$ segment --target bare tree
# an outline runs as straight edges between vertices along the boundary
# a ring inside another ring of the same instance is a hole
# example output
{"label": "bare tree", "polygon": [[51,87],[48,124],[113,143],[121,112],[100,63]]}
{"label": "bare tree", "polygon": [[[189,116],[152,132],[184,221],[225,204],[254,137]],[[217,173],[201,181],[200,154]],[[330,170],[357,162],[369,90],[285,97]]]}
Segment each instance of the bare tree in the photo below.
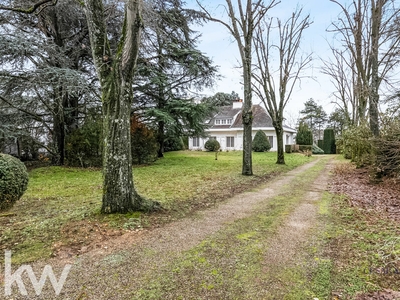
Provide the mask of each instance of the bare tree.
{"label": "bare tree", "polygon": [[347,7],[342,4],[337,0],[330,0],[340,6],[343,16],[339,17],[338,21],[333,24],[333,31],[338,33],[344,46],[350,54],[347,63],[356,75],[354,91],[357,98],[357,106],[358,121],[366,120],[367,107],[369,107],[369,114],[370,128],[375,136],[379,136],[378,104],[379,106],[379,90],[382,82],[389,82],[390,72],[399,64],[398,55],[398,49],[400,45],[400,36],[397,34],[393,34],[394,28],[394,23],[398,21],[400,11],[394,0],[355,0]]}
{"label": "bare tree", "polygon": [[226,0],[226,9],[229,21],[228,22],[214,17],[201,5],[199,0],[196,1],[200,6],[205,14],[206,19],[219,23],[225,26],[236,41],[239,49],[243,71],[244,97],[244,102],[242,110],[243,134],[243,154],[242,175],[253,175],[252,166],[252,94],[252,44],[254,31],[268,11],[280,2],[272,0],[266,6],[262,0],[255,1],[247,0],[244,8],[242,1],[238,0],[237,3],[238,13],[231,0]]}
{"label": "bare tree", "polygon": [[332,82],[336,89],[333,95],[336,99],[332,102],[337,105],[344,114],[348,124],[353,125],[358,123],[359,115],[358,111],[359,105],[358,103],[359,99],[356,95],[355,90],[357,77],[355,72],[353,72],[353,65],[351,58],[346,58],[346,51],[336,49],[331,46],[331,50],[334,58],[322,59],[323,64],[322,69],[322,73],[330,76]]}
{"label": "bare tree", "polygon": [[[300,52],[303,33],[310,25],[309,15],[302,17],[302,9],[297,9],[287,21],[283,22],[276,18],[264,19],[257,28],[254,37],[255,50],[257,61],[253,75],[255,81],[253,85],[255,92],[263,102],[270,116],[277,135],[277,164],[285,164],[284,156],[283,137],[283,130],[284,110],[291,96],[296,83],[301,79],[302,73],[311,61],[311,54],[302,55]],[[275,29],[277,29],[277,43],[272,42],[275,36]],[[278,60],[276,67],[274,64],[275,54],[277,54]]]}

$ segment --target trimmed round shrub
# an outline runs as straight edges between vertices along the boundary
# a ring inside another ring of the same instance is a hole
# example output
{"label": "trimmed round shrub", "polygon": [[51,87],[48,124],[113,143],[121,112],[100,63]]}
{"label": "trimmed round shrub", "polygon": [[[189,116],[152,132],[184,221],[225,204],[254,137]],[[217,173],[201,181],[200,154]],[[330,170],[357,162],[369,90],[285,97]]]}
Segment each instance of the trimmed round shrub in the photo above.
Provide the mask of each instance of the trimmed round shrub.
{"label": "trimmed round shrub", "polygon": [[207,151],[210,151],[214,152],[219,150],[220,148],[220,144],[217,140],[213,139],[208,139],[210,140],[207,140],[204,146]]}
{"label": "trimmed round shrub", "polygon": [[167,136],[164,142],[164,152],[177,151],[186,149],[185,148],[184,143],[181,137],[171,136],[168,137]]}
{"label": "trimmed round shrub", "polygon": [[262,152],[269,151],[271,148],[268,138],[265,133],[261,130],[258,130],[253,140],[252,147],[253,151],[258,152]]}
{"label": "trimmed round shrub", "polygon": [[0,210],[12,207],[13,204],[22,197],[27,188],[29,178],[25,165],[18,159],[10,155],[0,153]]}

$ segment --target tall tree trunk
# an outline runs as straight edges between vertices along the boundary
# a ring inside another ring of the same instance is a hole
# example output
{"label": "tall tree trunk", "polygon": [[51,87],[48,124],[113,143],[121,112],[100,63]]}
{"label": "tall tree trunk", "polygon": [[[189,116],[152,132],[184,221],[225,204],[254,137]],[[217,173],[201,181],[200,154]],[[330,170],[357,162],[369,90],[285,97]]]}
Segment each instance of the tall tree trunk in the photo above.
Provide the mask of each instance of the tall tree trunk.
{"label": "tall tree trunk", "polygon": [[158,130],[157,137],[157,141],[159,145],[157,153],[158,158],[162,158],[164,157],[163,152],[164,154],[164,138],[165,140],[164,131],[164,125],[165,125],[163,121],[159,121],[158,124]]}
{"label": "tall tree trunk", "polygon": [[379,63],[378,58],[379,52],[379,40],[382,15],[382,6],[384,1],[380,0],[375,1],[371,1],[372,8],[372,18],[371,41],[372,45],[371,50],[371,83],[369,97],[369,107],[370,129],[374,136],[379,136],[379,113],[378,109],[379,95],[378,91],[379,87],[379,69],[378,71]]}
{"label": "tall tree trunk", "polygon": [[115,212],[124,213],[140,208],[141,199],[135,192],[133,183],[131,150],[130,135],[130,111],[131,105],[129,98],[126,94],[126,81],[117,86],[119,80],[117,72],[109,77],[110,86],[108,91],[102,90],[107,95],[103,100],[103,119],[104,145],[103,170],[104,181],[103,192],[103,199],[101,211],[104,213],[111,213]]}
{"label": "tall tree trunk", "polygon": [[277,159],[276,164],[285,164],[284,153],[283,133],[283,130],[282,121],[277,120],[279,121],[274,122],[274,126],[277,138]]}
{"label": "tall tree trunk", "polygon": [[125,19],[117,54],[112,58],[106,29],[104,8],[101,0],[85,0],[85,11],[87,18],[92,51],[97,73],[101,83],[102,94],[104,125],[103,192],[103,204],[101,209],[103,213],[124,213],[135,210],[152,210],[158,203],[146,200],[139,196],[135,190],[133,182],[131,145],[130,140],[130,122],[131,102],[130,87],[136,63],[139,48],[141,27],[141,10],[142,0],[128,0],[125,5]]}
{"label": "tall tree trunk", "polygon": [[251,64],[251,49],[252,37],[250,34],[247,41],[242,54],[243,69],[244,87],[244,102],[242,110],[243,134],[243,156],[242,171],[242,175],[253,175],[252,166],[252,123],[253,119],[252,108],[252,103]]}
{"label": "tall tree trunk", "polygon": [[63,108],[60,102],[62,99],[56,99],[55,107],[53,114],[53,139],[55,150],[56,156],[53,156],[52,163],[56,165],[64,165],[65,159],[65,134]]}

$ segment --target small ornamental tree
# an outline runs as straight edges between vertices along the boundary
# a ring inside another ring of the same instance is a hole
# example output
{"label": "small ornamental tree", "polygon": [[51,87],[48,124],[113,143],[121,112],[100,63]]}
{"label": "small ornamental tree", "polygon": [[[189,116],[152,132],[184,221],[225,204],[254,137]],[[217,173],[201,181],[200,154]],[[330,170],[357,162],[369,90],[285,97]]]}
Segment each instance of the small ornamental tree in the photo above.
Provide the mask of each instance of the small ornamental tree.
{"label": "small ornamental tree", "polygon": [[101,143],[102,139],[102,128],[103,124],[101,119],[97,117],[92,116],[87,118],[81,128],[79,128],[70,133],[66,138],[66,157],[68,166],[93,167],[102,167],[102,147]]}
{"label": "small ornamental tree", "polygon": [[312,132],[309,128],[307,124],[303,122],[301,122],[296,136],[296,143],[299,145],[312,145],[313,143],[313,139]]}
{"label": "small ornamental tree", "polygon": [[261,130],[258,130],[253,140],[252,149],[256,152],[262,152],[269,151],[271,148],[268,138],[265,133]]}
{"label": "small ornamental tree", "polygon": [[153,131],[147,128],[145,124],[140,121],[136,115],[131,116],[131,150],[133,163],[142,164],[152,162],[156,160],[158,146],[156,137]]}
{"label": "small ornamental tree", "polygon": [[207,140],[204,146],[206,150],[211,152],[215,152],[215,160],[217,160],[218,156],[218,152],[220,149],[220,143],[215,139],[210,139],[208,140]]}
{"label": "small ornamental tree", "polygon": [[0,153],[0,210],[12,207],[13,204],[22,197],[27,188],[29,178],[25,165],[18,159],[10,155]]}
{"label": "small ornamental tree", "polygon": [[324,130],[323,147],[325,154],[336,154],[336,150],[335,139],[334,129],[330,128],[328,128]]}

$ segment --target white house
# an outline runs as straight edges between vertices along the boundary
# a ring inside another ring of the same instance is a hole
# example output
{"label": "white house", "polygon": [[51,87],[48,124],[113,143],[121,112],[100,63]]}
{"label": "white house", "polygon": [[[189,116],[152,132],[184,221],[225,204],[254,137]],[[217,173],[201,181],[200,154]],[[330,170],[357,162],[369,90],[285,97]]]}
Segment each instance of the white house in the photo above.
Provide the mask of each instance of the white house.
{"label": "white house", "polygon": [[[222,150],[243,150],[243,136],[242,113],[242,100],[233,102],[232,106],[222,106],[214,117],[208,121],[209,127],[206,131],[208,137],[204,138],[200,137],[194,137],[189,139],[189,149],[194,150],[203,150],[206,141],[211,138],[216,139],[220,144]],[[271,145],[271,151],[277,151],[277,139],[275,130],[272,125],[272,121],[265,108],[260,105],[253,105],[252,109],[253,115],[252,135],[253,139],[258,130],[264,131],[268,138]],[[294,136],[295,130],[284,125],[283,141],[285,145],[294,143]]]}

